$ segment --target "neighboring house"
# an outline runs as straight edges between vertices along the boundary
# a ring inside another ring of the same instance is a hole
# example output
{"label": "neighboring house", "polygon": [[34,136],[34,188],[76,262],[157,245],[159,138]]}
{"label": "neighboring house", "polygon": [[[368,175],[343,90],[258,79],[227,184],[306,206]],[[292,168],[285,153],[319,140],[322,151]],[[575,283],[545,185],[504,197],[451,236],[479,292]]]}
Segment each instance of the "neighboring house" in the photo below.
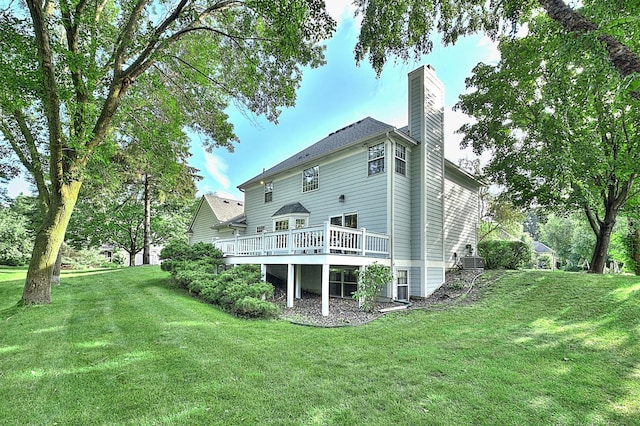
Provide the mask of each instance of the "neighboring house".
{"label": "neighboring house", "polygon": [[246,227],[244,212],[244,203],[240,201],[227,198],[218,197],[214,194],[205,194],[201,199],[198,205],[195,213],[189,225],[187,233],[190,245],[199,242],[204,242],[211,243],[215,239],[232,237],[236,235],[243,235]]}
{"label": "neighboring house", "polygon": [[540,264],[539,259],[542,256],[548,256],[550,261],[550,265],[547,265],[552,269],[556,269],[556,263],[557,261],[555,251],[546,245],[538,241],[534,241],[533,244],[534,253],[535,261],[534,263],[538,268]]}
{"label": "neighboring house", "polygon": [[[444,88],[429,65],[409,73],[409,126],[399,129],[369,117],[341,129],[240,185],[239,189],[245,193],[244,217],[240,216],[242,227],[221,226],[222,220],[202,211],[197,212],[190,228],[190,241],[211,241],[224,252],[226,264],[260,264],[265,277],[287,283],[287,306],[293,306],[295,298],[300,298],[303,290],[322,294],[322,315],[329,315],[329,297],[350,297],[357,287],[357,269],[376,262],[393,268],[394,282],[387,287],[382,296],[392,300],[408,300],[410,296],[427,297],[444,282],[445,270],[476,246],[479,217],[479,182],[466,172],[444,158],[443,122]],[[227,238],[230,228],[235,231],[233,238]]]}
{"label": "neighboring house", "polygon": [[[116,248],[114,245],[102,244],[99,249],[100,254],[106,258],[109,262],[113,262],[116,252],[124,261],[124,266],[131,266],[129,254],[123,248]],[[151,245],[150,250],[150,265],[161,265],[160,254],[163,246],[159,245]],[[143,250],[141,250],[135,254],[135,263],[133,266],[143,265]]]}

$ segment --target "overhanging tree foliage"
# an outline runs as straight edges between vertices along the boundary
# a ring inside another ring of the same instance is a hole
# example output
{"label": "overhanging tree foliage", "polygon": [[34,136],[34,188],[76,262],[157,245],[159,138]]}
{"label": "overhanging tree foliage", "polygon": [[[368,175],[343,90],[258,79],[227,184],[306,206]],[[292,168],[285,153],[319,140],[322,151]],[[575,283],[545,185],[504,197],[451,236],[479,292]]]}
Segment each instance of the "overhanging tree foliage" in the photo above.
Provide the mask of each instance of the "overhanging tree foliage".
{"label": "overhanging tree foliage", "polygon": [[502,40],[500,44],[501,60],[497,66],[479,64],[466,84],[475,90],[462,96],[458,107],[478,120],[476,124],[463,126],[464,144],[473,146],[475,151],[491,150],[493,155],[485,171],[494,182],[504,185],[511,200],[522,206],[537,205],[561,211],[583,210],[597,239],[590,267],[590,272],[603,273],[610,239],[618,214],[627,202],[638,195],[640,188],[637,180],[640,172],[640,112],[636,100],[627,96],[629,80],[620,78],[597,37],[587,35],[576,37],[565,34],[555,22],[541,17],[530,23],[530,34],[522,39]]}
{"label": "overhanging tree foliage", "polygon": [[0,12],[0,84],[3,88],[0,97],[0,147],[11,150],[32,176],[45,209],[43,224],[36,237],[22,299],[25,304],[49,303],[52,270],[89,164],[98,156],[114,124],[114,119],[126,94],[136,91],[136,82],[153,68],[157,86],[181,93],[182,111],[192,128],[207,135],[209,147],[230,145],[236,138],[223,110],[231,102],[237,102],[254,112],[276,121],[280,107],[293,105],[301,77],[301,66],[319,66],[323,61],[323,48],[319,43],[332,34],[335,24],[327,14],[322,0],[249,0],[181,0],[176,2],[141,0],[71,0],[51,1],[26,0]]}
{"label": "overhanging tree foliage", "polygon": [[509,33],[514,34],[518,26],[531,21],[542,11],[562,28],[564,33],[591,34],[604,45],[607,56],[621,77],[630,79],[628,94],[640,100],[640,58],[628,41],[638,38],[637,18],[640,14],[640,3],[623,0],[602,1],[596,0],[582,0],[584,8],[577,9],[561,0],[510,0],[498,1],[456,0],[399,0],[392,2],[376,0],[354,0],[358,13],[362,15],[363,24],[355,51],[356,62],[367,58],[379,74],[391,55],[405,61],[413,55],[417,57],[432,52],[434,32],[440,33],[444,44],[454,44],[460,37],[478,32],[484,32],[495,39],[501,34]]}

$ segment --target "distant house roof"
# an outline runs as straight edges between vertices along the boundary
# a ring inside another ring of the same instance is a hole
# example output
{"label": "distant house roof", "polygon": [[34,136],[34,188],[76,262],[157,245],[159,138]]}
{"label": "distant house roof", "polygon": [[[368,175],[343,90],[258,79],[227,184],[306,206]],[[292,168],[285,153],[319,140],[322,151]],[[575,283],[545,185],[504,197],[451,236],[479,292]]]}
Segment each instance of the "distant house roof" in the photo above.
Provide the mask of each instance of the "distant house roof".
{"label": "distant house roof", "polygon": [[188,228],[188,232],[192,232],[193,224],[200,211],[205,204],[209,207],[217,219],[218,223],[212,223],[211,226],[217,226],[221,224],[229,225],[230,224],[241,223],[244,216],[244,202],[232,199],[220,197],[213,194],[204,194],[192,218]]}
{"label": "distant house roof", "polygon": [[534,251],[537,253],[552,253],[555,251],[554,250],[542,243],[537,241],[533,241]]}
{"label": "distant house roof", "polygon": [[273,217],[290,214],[299,213],[308,214],[310,213],[301,203],[297,202],[295,203],[287,204],[282,207],[271,216]]}
{"label": "distant house roof", "polygon": [[205,194],[203,197],[208,203],[219,222],[224,222],[241,215],[244,213],[244,203],[235,199],[224,198],[211,194]]}
{"label": "distant house roof", "polygon": [[415,140],[409,138],[405,132],[400,132],[393,126],[374,119],[369,116],[363,119],[342,128],[331,133],[326,137],[317,142],[251,179],[237,187],[242,188],[252,183],[260,181],[268,177],[298,165],[311,161],[329,153],[340,149],[352,144],[386,132],[393,132],[417,145]]}

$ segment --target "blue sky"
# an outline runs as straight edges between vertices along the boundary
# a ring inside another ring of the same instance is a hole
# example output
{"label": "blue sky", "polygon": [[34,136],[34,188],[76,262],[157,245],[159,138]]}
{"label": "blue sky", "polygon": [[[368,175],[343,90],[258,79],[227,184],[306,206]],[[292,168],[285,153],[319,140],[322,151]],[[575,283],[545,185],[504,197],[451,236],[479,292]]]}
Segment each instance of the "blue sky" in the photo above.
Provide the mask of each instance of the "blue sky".
{"label": "blue sky", "polygon": [[[407,125],[407,73],[421,65],[431,64],[445,86],[445,156],[455,162],[462,157],[472,157],[471,153],[459,151],[460,136],[452,133],[470,119],[459,112],[452,112],[451,108],[465,90],[464,80],[478,62],[494,62],[499,58],[496,47],[481,35],[461,39],[455,46],[444,47],[436,42],[432,53],[408,64],[389,61],[379,79],[366,61],[356,66],[353,52],[359,30],[359,24],[354,18],[350,2],[343,0],[327,0],[329,11],[339,23],[334,37],[327,42],[326,65],[320,68],[305,70],[295,107],[283,110],[276,125],[260,117],[252,116],[233,108],[228,111],[240,141],[232,154],[225,149],[217,149],[210,153],[205,152],[197,135],[192,138],[191,165],[199,169],[204,179],[197,184],[199,195],[209,192],[241,200],[244,195],[235,187],[331,133],[331,132],[368,116],[399,127]],[[13,180],[9,186],[9,196],[15,196],[22,192],[28,192],[28,186],[23,180]]]}
{"label": "blue sky", "polygon": [[326,65],[320,68],[305,70],[295,107],[283,110],[277,126],[260,117],[247,117],[236,110],[228,111],[240,141],[232,154],[223,149],[216,149],[211,154],[204,151],[196,138],[192,146],[192,165],[200,169],[205,179],[198,183],[199,194],[214,192],[221,196],[239,199],[243,197],[237,186],[338,129],[368,116],[399,127],[407,125],[407,73],[419,66],[431,64],[445,86],[445,151],[445,156],[454,162],[463,157],[473,158],[472,153],[459,151],[460,136],[453,132],[470,119],[459,112],[452,112],[451,107],[457,102],[459,94],[465,91],[465,80],[478,62],[495,62],[499,58],[496,46],[481,35],[466,38],[449,48],[436,43],[433,52],[417,61],[406,64],[389,61],[379,79],[368,63],[355,64],[353,50],[356,44],[359,26],[347,1],[327,1],[330,11],[339,23],[335,36],[327,43]]}

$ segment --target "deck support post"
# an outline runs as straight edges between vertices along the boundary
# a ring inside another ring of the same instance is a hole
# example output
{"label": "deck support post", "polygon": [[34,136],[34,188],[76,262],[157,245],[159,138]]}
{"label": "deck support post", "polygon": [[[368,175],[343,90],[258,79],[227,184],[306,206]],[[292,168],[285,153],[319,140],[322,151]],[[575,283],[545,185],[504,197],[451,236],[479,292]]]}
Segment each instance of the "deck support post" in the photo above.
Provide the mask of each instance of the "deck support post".
{"label": "deck support post", "polygon": [[322,300],[322,316],[329,316],[329,284],[330,266],[327,264],[322,264],[322,288],[321,292]]}
{"label": "deck support post", "polygon": [[265,281],[267,281],[267,265],[265,264],[261,264],[260,267],[261,275],[261,279]]}
{"label": "deck support post", "polygon": [[301,269],[302,265],[296,263],[295,268],[295,298],[297,299],[301,299]]}
{"label": "deck support post", "polygon": [[287,307],[294,307],[294,297],[295,277],[294,270],[296,266],[292,264],[288,264],[287,287]]}

